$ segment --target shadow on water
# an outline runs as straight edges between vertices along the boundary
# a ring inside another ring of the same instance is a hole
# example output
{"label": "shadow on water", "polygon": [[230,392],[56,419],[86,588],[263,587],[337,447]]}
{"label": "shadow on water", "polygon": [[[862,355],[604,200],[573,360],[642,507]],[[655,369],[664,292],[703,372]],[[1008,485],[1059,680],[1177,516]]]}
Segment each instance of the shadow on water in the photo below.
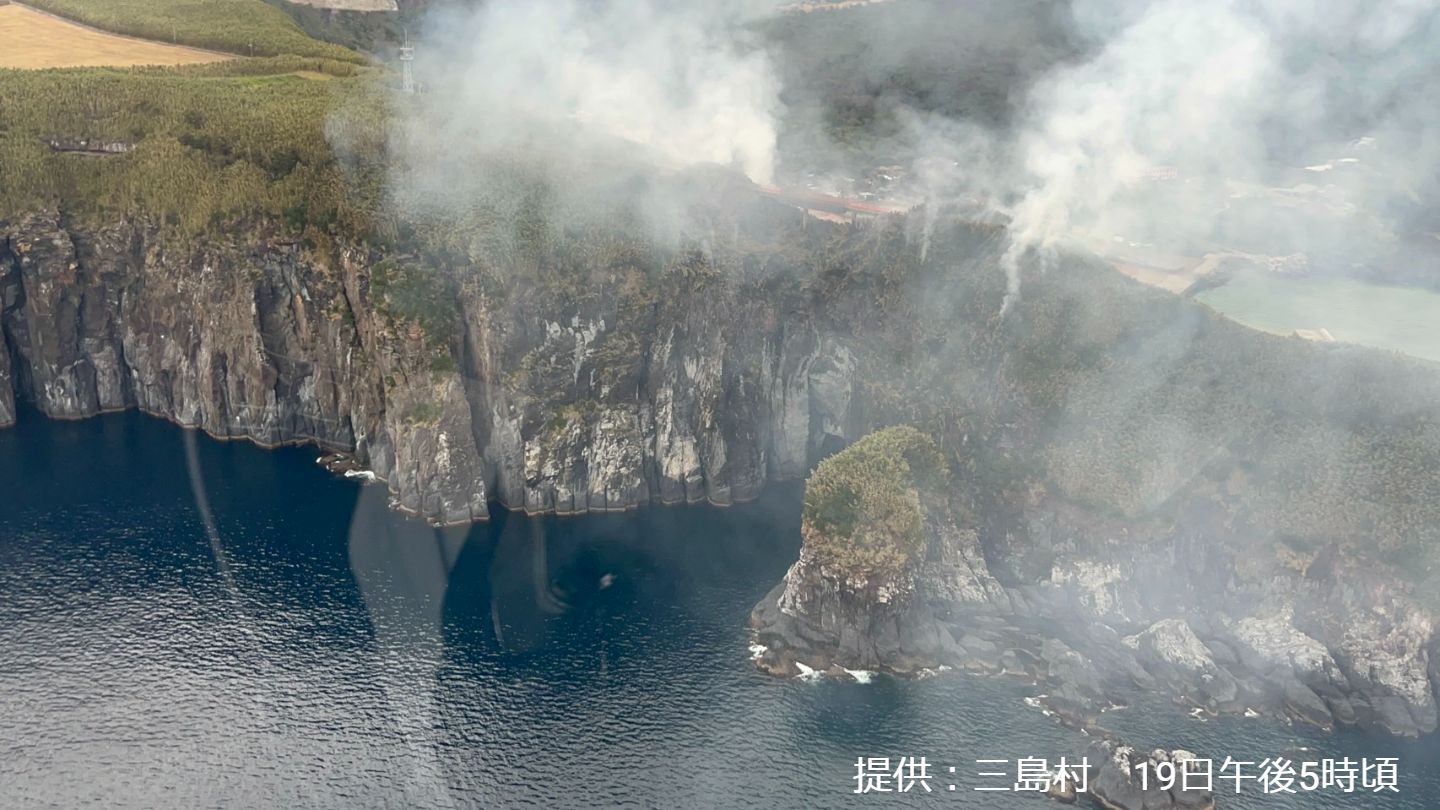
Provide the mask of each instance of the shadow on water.
{"label": "shadow on water", "polygon": [[[798,550],[798,488],[782,486],[776,493],[754,503],[728,509],[705,506],[670,506],[575,518],[531,517],[497,508],[490,523],[474,527],[449,579],[442,619],[447,645],[522,667],[559,643],[570,647],[583,638],[605,639],[605,627],[632,614],[673,609],[696,618],[715,607],[705,603],[706,594],[742,582],[755,582],[753,602],[763,595],[763,583],[777,580]],[[791,523],[794,533],[777,529]]]}
{"label": "shadow on water", "polygon": [[[798,554],[799,486],[780,486],[758,502],[730,508],[679,506],[576,518],[532,518],[499,510],[487,524],[439,529],[392,512],[386,486],[341,480],[315,466],[313,448],[263,451],[243,443],[216,442],[133,413],[59,424],[26,412],[18,429],[0,431],[0,755],[7,765],[0,782],[6,806],[684,806],[848,807],[855,757],[921,755],[966,775],[977,758],[1073,755],[1076,737],[1020,703],[1026,689],[1000,680],[955,676],[860,683],[776,681],[757,672],[746,658],[748,612]],[[1172,707],[1158,706],[1112,718],[1136,741],[1263,757],[1309,748],[1314,756],[1400,754],[1406,782],[1393,807],[1422,808],[1440,789],[1434,745],[1315,734],[1265,721],[1188,722]],[[1365,807],[1326,796],[1227,800],[1225,807]],[[988,794],[987,807],[1030,807],[1032,797]]]}

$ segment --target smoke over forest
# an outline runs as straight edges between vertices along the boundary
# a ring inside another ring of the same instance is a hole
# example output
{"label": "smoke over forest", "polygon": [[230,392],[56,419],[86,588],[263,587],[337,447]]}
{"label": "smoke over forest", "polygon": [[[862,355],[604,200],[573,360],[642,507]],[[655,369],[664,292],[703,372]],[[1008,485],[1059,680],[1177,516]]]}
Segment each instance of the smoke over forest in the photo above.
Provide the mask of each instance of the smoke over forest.
{"label": "smoke over forest", "polygon": [[[1362,242],[1374,249],[1404,237],[1404,228],[1417,222],[1440,156],[1435,139],[1440,23],[1435,2],[1318,4],[1288,0],[1246,0],[1200,4],[1166,1],[1149,3],[1077,2],[1073,9],[1076,30],[1092,44],[1087,57],[1045,75],[1027,95],[1017,138],[1015,238],[1025,244],[1048,245],[1078,230],[1199,251],[1223,243],[1262,253],[1330,252],[1360,261],[1376,257],[1348,242]],[[1179,183],[1143,183],[1161,168],[1173,168]]]}
{"label": "smoke over forest", "polygon": [[425,89],[400,136],[421,156],[396,177],[400,196],[431,206],[494,180],[469,162],[474,156],[525,155],[567,183],[650,165],[667,171],[701,163],[732,166],[757,182],[853,193],[853,182],[878,166],[900,166],[907,180],[877,193],[936,208],[961,201],[1011,220],[1012,258],[1070,243],[1089,246],[1117,241],[1197,254],[1220,248],[1281,255],[1299,252],[1333,270],[1414,255],[1413,246],[1434,242],[1440,99],[1440,4],[1428,0],[1373,5],[1355,0],[1319,5],[1301,0],[994,2],[896,0],[843,10],[800,13],[766,0],[666,3],[653,0],[496,2],[436,9],[427,18],[417,73]]}

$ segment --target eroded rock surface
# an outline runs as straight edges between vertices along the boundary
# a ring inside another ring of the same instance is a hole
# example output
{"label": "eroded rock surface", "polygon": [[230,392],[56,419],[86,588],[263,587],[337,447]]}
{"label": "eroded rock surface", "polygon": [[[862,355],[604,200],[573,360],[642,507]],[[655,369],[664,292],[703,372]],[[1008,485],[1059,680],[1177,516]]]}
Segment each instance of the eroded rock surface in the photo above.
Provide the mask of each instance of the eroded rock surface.
{"label": "eroded rock surface", "polygon": [[1082,724],[1137,686],[1160,690],[1201,712],[1274,711],[1323,726],[1349,724],[1419,735],[1437,727],[1436,547],[1440,547],[1440,476],[1433,474],[1440,374],[1395,356],[1255,334],[1183,302],[1133,288],[1104,268],[1078,261],[1030,279],[1011,317],[995,319],[1007,283],[996,264],[1007,243],[1000,229],[943,221],[922,251],[916,222],[896,217],[850,227],[819,222],[781,204],[725,201],[697,234],[661,247],[614,234],[553,240],[532,257],[413,255],[329,233],[302,237],[264,220],[181,243],[151,221],[83,219],[48,209],[0,222],[0,426],[11,424],[24,403],[60,419],[131,407],[221,436],[265,443],[313,442],[346,454],[387,483],[395,505],[440,523],[483,519],[494,503],[536,512],[579,512],[683,501],[741,502],[885,425],[924,424],[954,473],[947,497],[925,496],[923,550],[904,568],[865,578],[805,556],[756,612],[758,625],[782,627],[799,663],[911,671],[934,663],[1037,680],[1053,709]]}
{"label": "eroded rock surface", "polygon": [[[1299,571],[1287,560],[1226,559],[1220,552],[1240,541],[1217,530],[1208,554],[1194,549],[1191,524],[1162,526],[1094,516],[1044,497],[1025,507],[1032,542],[1018,546],[1030,555],[1039,543],[1049,551],[1049,566],[1017,582],[1016,564],[985,548],[975,528],[955,523],[956,510],[929,494],[924,551],[898,574],[887,578],[846,578],[822,563],[812,549],[816,528],[807,524],[800,559],[753,613],[758,667],[779,675],[815,669],[843,676],[847,670],[876,670],[907,674],[939,667],[1020,677],[1040,685],[1043,705],[1070,726],[1096,728],[1105,710],[1130,703],[1140,690],[1163,695],[1201,715],[1271,713],[1326,728],[1349,724],[1413,737],[1436,731],[1436,619],[1407,586],[1351,552],[1330,547]],[[964,482],[954,483],[949,498],[963,500]]]}
{"label": "eroded rock surface", "polygon": [[[1187,810],[1208,810],[1216,806],[1213,791],[1194,787],[1201,783],[1201,772],[1195,755],[1187,751],[1158,749],[1147,752],[1139,751],[1112,738],[1095,742],[1088,750],[1086,756],[1090,769],[1090,779],[1087,792],[1100,806],[1114,810],[1167,810],[1171,808],[1183,808]],[[1178,776],[1162,781],[1160,774],[1168,776],[1173,773]],[[1186,773],[1192,774],[1193,781],[1187,782],[1184,777]]]}
{"label": "eroded rock surface", "polygon": [[501,293],[461,272],[410,266],[354,243],[317,250],[256,224],[253,234],[176,246],[145,221],[81,226],[50,210],[0,225],[0,427],[15,422],[17,395],[51,418],[75,418],[132,407],[226,438],[248,438],[266,446],[307,441],[350,453],[389,485],[397,506],[440,523],[483,519],[493,501],[534,512],[572,513],[701,500],[725,504],[755,497],[768,480],[802,475],[823,446],[852,438],[855,361],[843,337],[826,333],[799,301],[777,301],[755,282],[714,276],[702,294],[691,280],[615,263],[574,271],[595,285],[569,302],[519,287]]}

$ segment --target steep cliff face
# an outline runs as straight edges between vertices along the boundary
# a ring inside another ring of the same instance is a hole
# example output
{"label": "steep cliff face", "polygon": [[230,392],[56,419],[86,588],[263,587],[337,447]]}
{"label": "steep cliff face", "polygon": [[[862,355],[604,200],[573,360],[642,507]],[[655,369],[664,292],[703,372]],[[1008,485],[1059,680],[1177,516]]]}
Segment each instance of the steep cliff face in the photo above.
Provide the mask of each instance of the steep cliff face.
{"label": "steep cliff face", "polygon": [[[0,331],[0,427],[7,427],[14,423],[16,416],[15,407],[13,371],[9,346],[2,328]],[[5,299],[5,289],[10,286],[4,277],[0,277],[0,307],[3,307]]]}
{"label": "steep cliff face", "polygon": [[[941,502],[931,502],[926,521],[935,539],[927,550],[927,558],[893,572],[862,572],[837,566],[814,553],[814,527],[806,526],[801,555],[782,581],[757,606],[751,621],[761,648],[755,661],[763,670],[780,675],[795,674],[803,668],[834,673],[844,670],[886,671],[912,674],[928,668],[965,661],[967,643],[978,645],[978,639],[954,634],[942,618],[963,605],[986,606],[991,599],[1004,599],[1004,591],[987,571],[974,529],[961,527]],[[1000,650],[992,648],[997,663]]]}
{"label": "steep cliff face", "polygon": [[944,462],[933,442],[911,427],[899,426],[875,432],[820,464],[807,482],[800,558],[751,616],[760,647],[757,665],[775,674],[793,674],[798,670],[879,670],[911,672],[963,658],[964,650],[941,619],[963,605],[983,606],[1003,597],[1003,591],[986,569],[975,529],[951,505]]}
{"label": "steep cliff face", "polygon": [[[1440,685],[1436,663],[1437,618],[1406,584],[1351,551],[1332,546],[1302,567],[1287,559],[1246,554],[1257,545],[1227,527],[1236,517],[1219,513],[1146,522],[1099,516],[1046,495],[1025,505],[1018,530],[1025,538],[1008,549],[992,542],[988,557],[972,530],[965,530],[939,502],[928,506],[924,553],[891,577],[857,577],[825,563],[809,524],[800,558],[753,612],[757,667],[782,676],[815,669],[837,675],[857,669],[910,673],[938,666],[1027,677],[1045,687],[1044,704],[1071,725],[1093,728],[1106,708],[1131,702],[1136,689],[1165,695],[1207,714],[1264,712],[1284,715],[1319,727],[1358,726],[1412,737],[1436,731]],[[1017,577],[1013,551],[1046,559],[1042,570]]]}
{"label": "steep cliff face", "polygon": [[905,564],[860,576],[845,558],[805,555],[757,612],[757,625],[772,630],[770,668],[794,672],[796,664],[907,670],[939,662],[980,671],[1024,673],[1050,685],[1050,704],[1081,722],[1123,695],[1116,683],[1167,689],[1209,712],[1268,708],[1323,725],[1357,723],[1413,735],[1436,729],[1440,674],[1434,549],[1440,541],[1440,434],[1440,374],[1399,358],[1260,335],[1082,264],[1029,280],[1013,317],[995,318],[1006,282],[995,266],[1005,238],[991,229],[943,222],[926,257],[903,220],[848,227],[807,220],[785,206],[758,204],[719,220],[704,237],[661,250],[609,236],[581,250],[568,243],[494,273],[479,261],[406,257],[340,238],[312,245],[267,222],[181,246],[149,221],[78,222],[54,210],[0,223],[0,426],[12,423],[21,400],[58,419],[132,407],[220,436],[273,444],[307,441],[350,454],[388,483],[394,505],[441,523],[482,519],[493,502],[537,512],[621,509],[647,503],[751,498],[770,480],[802,476],[816,461],[882,425],[922,424],[953,474],[943,493],[916,494],[925,547]]}
{"label": "steep cliff face", "polygon": [[801,475],[828,437],[839,442],[852,427],[853,364],[843,341],[825,333],[803,309],[777,318],[777,302],[756,288],[722,278],[707,279],[702,294],[685,278],[656,282],[622,266],[587,272],[594,285],[578,303],[460,280],[440,297],[438,318],[404,308],[414,285],[438,283],[387,271],[383,256],[354,244],[317,251],[260,224],[241,235],[177,248],[143,221],[80,227],[52,210],[0,226],[0,347],[0,426],[14,422],[16,394],[53,418],[76,418],[131,407],[227,438],[247,438],[265,445],[305,441],[351,453],[389,483],[397,506],[441,523],[485,518],[489,501],[536,512],[623,509],[644,503],[708,500],[723,503],[754,497],[767,479]]}

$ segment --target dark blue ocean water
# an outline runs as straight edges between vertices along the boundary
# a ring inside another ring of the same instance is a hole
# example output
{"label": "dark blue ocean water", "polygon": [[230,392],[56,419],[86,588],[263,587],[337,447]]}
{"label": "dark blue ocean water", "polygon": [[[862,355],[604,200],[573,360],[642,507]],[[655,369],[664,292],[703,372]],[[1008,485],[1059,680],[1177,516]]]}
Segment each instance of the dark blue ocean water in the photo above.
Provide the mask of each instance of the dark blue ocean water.
{"label": "dark blue ocean water", "polygon": [[[950,674],[919,680],[874,679],[870,684],[773,680],[752,670],[744,622],[753,603],[780,577],[798,549],[798,489],[778,490],[761,502],[725,510],[707,507],[649,509],[621,515],[538,521],[503,515],[486,525],[439,531],[389,512],[384,487],[336,479],[314,465],[314,449],[266,451],[241,443],[218,443],[134,413],[61,424],[25,414],[19,427],[0,433],[0,807],[824,807],[891,806],[1046,807],[1028,795],[973,792],[981,758],[1057,757],[1078,752],[1079,738],[1023,704],[1025,685]],[[1162,704],[1109,714],[1107,722],[1143,745],[1187,746],[1209,756],[1248,759],[1401,756],[1401,793],[1384,797],[1220,795],[1221,807],[1440,807],[1440,746],[1289,728],[1273,721],[1230,718],[1201,724]],[[852,796],[855,759],[861,756],[925,756],[934,772],[931,794]]]}

